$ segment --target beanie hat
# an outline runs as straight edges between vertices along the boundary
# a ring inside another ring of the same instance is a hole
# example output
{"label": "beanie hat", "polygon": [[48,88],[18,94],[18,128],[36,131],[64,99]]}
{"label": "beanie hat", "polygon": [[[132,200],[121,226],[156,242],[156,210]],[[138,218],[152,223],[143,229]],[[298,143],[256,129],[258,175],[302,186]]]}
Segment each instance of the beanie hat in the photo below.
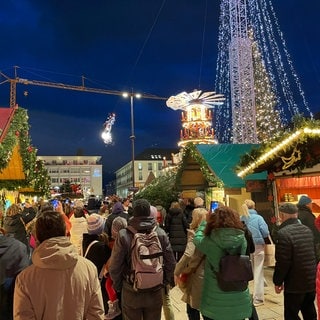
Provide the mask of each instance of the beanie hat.
{"label": "beanie hat", "polygon": [[310,203],[312,203],[311,197],[310,199],[308,196],[303,196],[305,195],[301,196],[299,200],[297,205],[300,206],[306,205]]}
{"label": "beanie hat", "polygon": [[124,211],[124,209],[122,203],[119,201],[115,203],[114,204],[112,208],[112,213],[114,214],[118,214]]}
{"label": "beanie hat", "polygon": [[127,226],[127,220],[124,218],[119,216],[115,218],[112,223],[111,234],[112,234],[112,238],[115,239],[118,233],[121,229],[125,229]]}
{"label": "beanie hat", "polygon": [[133,216],[142,216],[149,217],[150,215],[150,206],[149,202],[145,199],[139,199],[133,202]]}
{"label": "beanie hat", "polygon": [[288,202],[284,203],[281,203],[279,206],[279,212],[282,212],[288,214],[294,214],[298,213],[298,209],[296,205],[291,203],[287,203]]}
{"label": "beanie hat", "polygon": [[104,230],[105,220],[101,215],[93,213],[87,219],[87,221],[88,227],[87,227],[89,235],[90,234],[98,234],[96,235],[102,234],[102,233]]}

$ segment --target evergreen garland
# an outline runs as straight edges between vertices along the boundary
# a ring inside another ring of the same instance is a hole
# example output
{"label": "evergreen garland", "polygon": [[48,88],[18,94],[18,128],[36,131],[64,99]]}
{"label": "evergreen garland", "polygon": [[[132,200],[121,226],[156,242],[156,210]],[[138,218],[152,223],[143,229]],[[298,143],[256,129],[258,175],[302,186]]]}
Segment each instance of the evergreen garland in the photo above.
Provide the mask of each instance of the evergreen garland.
{"label": "evergreen garland", "polygon": [[29,134],[29,130],[28,115],[26,110],[18,107],[15,112],[6,135],[0,145],[0,172],[7,167],[12,156],[14,147],[18,144],[20,148],[19,149],[22,160],[23,169],[25,176],[25,180],[0,180],[0,189],[15,190],[21,188],[33,188],[35,192],[45,195],[49,194],[49,185],[50,180],[47,171],[41,162],[36,160],[36,148],[31,145],[31,140]]}

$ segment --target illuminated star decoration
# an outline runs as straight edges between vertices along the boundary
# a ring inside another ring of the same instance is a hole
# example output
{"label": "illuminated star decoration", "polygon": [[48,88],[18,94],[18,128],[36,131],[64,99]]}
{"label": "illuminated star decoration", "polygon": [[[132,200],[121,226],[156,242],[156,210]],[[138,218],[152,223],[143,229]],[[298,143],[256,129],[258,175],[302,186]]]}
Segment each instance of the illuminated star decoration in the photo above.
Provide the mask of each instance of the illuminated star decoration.
{"label": "illuminated star decoration", "polygon": [[176,96],[172,96],[166,101],[167,106],[174,110],[183,110],[187,111],[192,105],[200,104],[209,109],[216,105],[222,105],[225,97],[221,94],[216,94],[214,91],[210,92],[194,91],[190,93],[182,92]]}
{"label": "illuminated star decoration", "polygon": [[101,132],[101,137],[106,145],[108,145],[112,143],[112,137],[111,133],[112,127],[115,121],[115,113],[110,113],[112,114],[109,114],[107,119],[104,123],[104,129],[102,133]]}

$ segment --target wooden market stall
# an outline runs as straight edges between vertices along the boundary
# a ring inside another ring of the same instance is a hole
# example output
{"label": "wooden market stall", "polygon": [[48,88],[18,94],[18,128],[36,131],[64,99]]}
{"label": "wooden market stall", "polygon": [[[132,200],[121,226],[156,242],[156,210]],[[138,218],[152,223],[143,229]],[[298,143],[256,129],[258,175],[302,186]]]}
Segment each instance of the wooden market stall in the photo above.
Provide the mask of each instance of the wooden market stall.
{"label": "wooden market stall", "polygon": [[261,146],[240,163],[241,170],[237,173],[241,177],[246,177],[247,174],[255,172],[255,173],[267,170],[270,189],[269,192],[269,199],[273,204],[276,217],[277,215],[277,204],[280,202],[290,202],[297,203],[301,195],[308,195],[313,201],[313,211],[316,216],[320,214],[320,121],[316,120],[305,121],[299,126],[290,131],[286,132],[280,140]]}

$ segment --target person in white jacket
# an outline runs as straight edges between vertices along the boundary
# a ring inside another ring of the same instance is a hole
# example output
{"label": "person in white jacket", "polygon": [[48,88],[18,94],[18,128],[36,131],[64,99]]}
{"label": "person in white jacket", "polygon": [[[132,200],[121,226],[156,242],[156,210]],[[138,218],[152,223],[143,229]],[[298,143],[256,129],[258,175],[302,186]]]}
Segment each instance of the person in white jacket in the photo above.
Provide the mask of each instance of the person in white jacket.
{"label": "person in white jacket", "polygon": [[74,214],[69,219],[71,223],[70,235],[70,239],[71,243],[75,245],[78,249],[78,253],[82,256],[84,255],[82,247],[83,235],[83,234],[88,232],[88,226],[86,213],[83,209],[83,208],[76,207],[74,210]]}
{"label": "person in white jacket", "polygon": [[59,320],[68,319],[79,320],[104,319],[104,310],[100,285],[97,270],[94,264],[86,258],[80,256],[66,235],[66,226],[62,216],[58,212],[52,211],[40,212],[36,222],[36,236],[37,246],[33,253],[32,258],[33,264],[25,269],[17,276],[15,286],[13,311],[15,320],[39,319],[48,320]]}

